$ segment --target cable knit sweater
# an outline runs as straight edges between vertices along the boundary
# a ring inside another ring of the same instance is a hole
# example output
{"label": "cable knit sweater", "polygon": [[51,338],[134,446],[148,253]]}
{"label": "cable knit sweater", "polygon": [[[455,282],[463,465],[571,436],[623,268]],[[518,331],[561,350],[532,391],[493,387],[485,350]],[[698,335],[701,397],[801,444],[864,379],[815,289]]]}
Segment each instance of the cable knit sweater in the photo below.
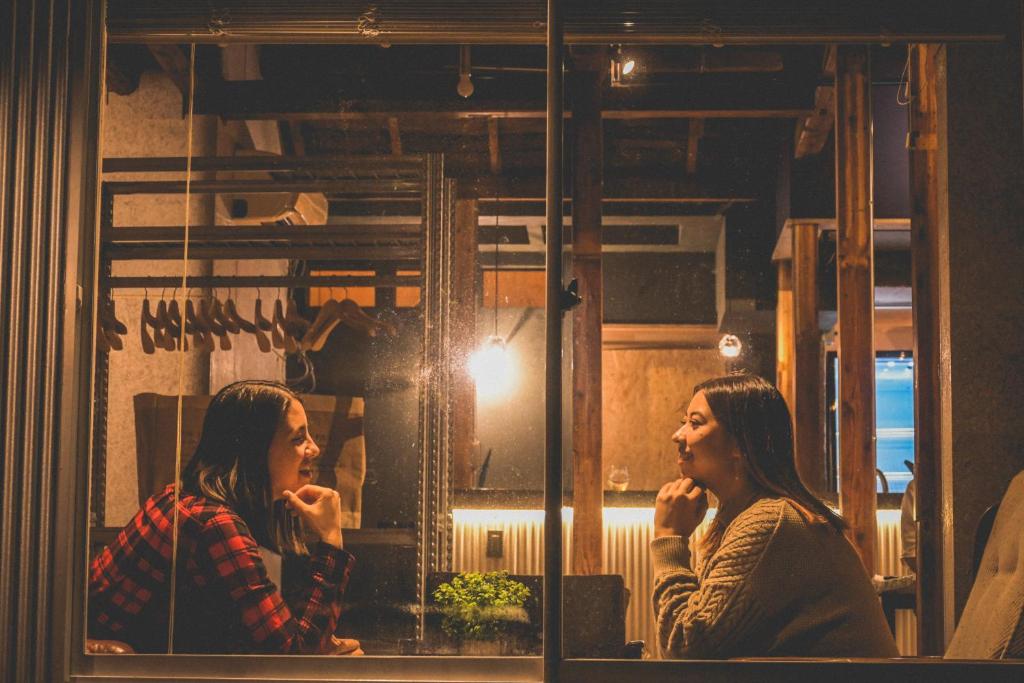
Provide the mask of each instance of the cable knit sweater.
{"label": "cable knit sweater", "polygon": [[899,654],[865,569],[850,542],[830,526],[809,524],[786,499],[768,498],[757,501],[734,519],[725,531],[719,549],[691,570],[686,539],[676,535],[659,538],[650,543],[655,573],[653,600],[660,649],[666,656],[688,658],[717,658],[779,656],[850,657],[893,657]]}

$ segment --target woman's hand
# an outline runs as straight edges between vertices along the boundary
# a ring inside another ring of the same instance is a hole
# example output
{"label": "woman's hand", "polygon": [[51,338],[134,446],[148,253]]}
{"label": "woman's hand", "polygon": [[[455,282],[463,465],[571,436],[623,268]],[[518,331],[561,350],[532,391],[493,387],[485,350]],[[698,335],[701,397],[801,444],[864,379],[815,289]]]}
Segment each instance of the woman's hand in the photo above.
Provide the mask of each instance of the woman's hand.
{"label": "woman's hand", "polygon": [[693,532],[703,519],[708,507],[707,493],[690,478],[681,478],[663,485],[656,498],[654,521],[656,538],[668,535],[677,535],[687,537]]}
{"label": "woman's hand", "polygon": [[283,491],[287,507],[303,519],[324,542],[337,548],[342,546],[340,497],[336,490],[314,485],[304,485],[295,492]]}
{"label": "woman's hand", "polygon": [[365,655],[358,640],[346,638],[339,638],[333,635],[331,637],[332,649],[329,654],[340,656],[360,656]]}

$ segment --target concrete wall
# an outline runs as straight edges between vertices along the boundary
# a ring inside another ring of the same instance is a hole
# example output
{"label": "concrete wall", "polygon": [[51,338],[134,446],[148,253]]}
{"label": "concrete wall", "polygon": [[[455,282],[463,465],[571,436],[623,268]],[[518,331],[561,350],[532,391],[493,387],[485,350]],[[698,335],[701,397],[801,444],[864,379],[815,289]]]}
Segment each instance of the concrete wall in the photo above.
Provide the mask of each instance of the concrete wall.
{"label": "concrete wall", "polygon": [[[118,526],[126,523],[138,508],[136,443],[132,397],[138,392],[177,393],[179,364],[177,354],[159,350],[153,356],[143,353],[140,341],[140,316],[145,292],[141,290],[117,290],[114,294],[117,316],[129,327],[124,350],[111,352],[108,399],[105,526]],[[127,97],[108,93],[102,113],[102,157],[184,156],[186,152],[186,121],[181,112],[181,93],[163,73],[143,73],[139,89]],[[185,205],[184,195],[164,196],[134,195],[119,198],[115,204],[115,225],[155,226],[183,225]],[[183,389],[185,393],[207,393],[209,389],[209,355],[190,352],[185,357]],[[132,261],[113,264],[113,275],[181,275],[181,262],[156,261]],[[193,155],[215,154],[216,120],[209,117],[195,117]],[[210,198],[194,196],[189,204],[192,224],[212,224],[213,202]],[[168,174],[104,174],[104,180],[170,178]],[[149,290],[151,307],[162,297],[169,299],[173,291]],[[209,273],[209,262],[196,262],[189,265],[189,273]]]}

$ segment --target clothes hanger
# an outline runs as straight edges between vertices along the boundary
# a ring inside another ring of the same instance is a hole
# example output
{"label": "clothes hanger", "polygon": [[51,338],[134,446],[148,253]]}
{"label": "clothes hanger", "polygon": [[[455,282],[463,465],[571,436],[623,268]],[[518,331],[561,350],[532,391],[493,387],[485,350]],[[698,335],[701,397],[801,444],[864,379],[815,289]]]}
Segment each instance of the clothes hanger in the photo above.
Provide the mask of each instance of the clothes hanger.
{"label": "clothes hanger", "polygon": [[299,314],[295,300],[290,297],[288,301],[286,312],[284,320],[288,326],[287,330],[296,341],[302,338],[306,333],[310,327],[310,322],[304,318]]}
{"label": "clothes hanger", "polygon": [[188,350],[187,341],[182,332],[182,328],[183,322],[179,305],[176,296],[177,286],[172,291],[172,297],[167,307],[167,315],[169,335],[173,342],[175,349],[181,349],[184,344],[184,350]]}
{"label": "clothes hanger", "polygon": [[171,351],[175,350],[175,343],[173,337],[169,334],[170,330],[170,321],[169,321],[167,304],[162,295],[160,300],[157,305],[156,317],[159,327],[159,341],[154,334],[154,340],[157,344],[157,346],[166,350]]}
{"label": "clothes hanger", "polygon": [[212,338],[197,317],[195,307],[191,298],[186,298],[185,311],[185,318],[186,332],[192,334],[193,340],[193,347],[197,350],[204,349],[208,351],[213,351],[213,345]]}
{"label": "clothes hanger", "polygon": [[140,335],[141,345],[144,353],[150,355],[155,353],[156,346],[154,341],[147,328],[155,325],[155,319],[152,315],[150,309],[150,303],[148,297],[148,288],[144,292],[144,299],[142,307],[140,325]]}
{"label": "clothes hanger", "polygon": [[241,331],[239,325],[234,321],[229,319],[223,308],[222,303],[215,294],[212,304],[210,314],[226,331],[232,334],[237,334]]}
{"label": "clothes hanger", "polygon": [[261,352],[268,353],[271,349],[271,341],[264,332],[273,330],[273,324],[263,316],[262,309],[261,292],[257,288],[257,297],[255,303],[253,321],[255,328],[255,333],[257,344]]}
{"label": "clothes hanger", "polygon": [[236,324],[239,329],[247,333],[255,333],[257,329],[255,324],[242,318],[237,310],[236,304],[230,296],[229,291],[229,297],[225,302],[223,308],[227,318]]}
{"label": "clothes hanger", "polygon": [[232,347],[226,328],[212,315],[213,304],[204,299],[200,301],[198,316],[199,318],[218,339],[221,350],[230,350]]}
{"label": "clothes hanger", "polygon": [[279,334],[286,354],[295,354],[298,350],[298,345],[288,330],[288,324],[286,321],[281,300],[277,299],[274,306],[274,317],[275,329],[279,330]]}
{"label": "clothes hanger", "polygon": [[124,346],[121,335],[127,333],[127,328],[116,317],[113,306],[114,306],[112,298],[108,300],[101,301],[99,308],[98,323],[98,327],[101,332],[108,347],[113,350],[122,350]]}
{"label": "clothes hanger", "polygon": [[280,301],[280,292],[278,292],[278,296],[274,303],[272,312],[273,320],[271,324],[271,337],[274,348],[281,349],[285,349],[284,338],[280,329],[279,322],[283,317],[283,312]]}

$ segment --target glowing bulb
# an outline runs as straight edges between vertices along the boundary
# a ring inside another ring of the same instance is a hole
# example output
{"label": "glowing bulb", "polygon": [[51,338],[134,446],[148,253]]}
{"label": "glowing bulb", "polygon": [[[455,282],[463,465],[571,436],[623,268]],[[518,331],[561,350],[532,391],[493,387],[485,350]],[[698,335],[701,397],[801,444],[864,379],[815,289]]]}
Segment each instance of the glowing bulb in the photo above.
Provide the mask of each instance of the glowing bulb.
{"label": "glowing bulb", "polygon": [[718,345],[719,350],[722,356],[728,358],[735,358],[740,355],[742,348],[742,344],[740,340],[737,336],[730,334],[726,334],[721,339]]}
{"label": "glowing bulb", "polygon": [[621,72],[623,76],[627,76],[631,74],[635,69],[636,65],[636,61],[633,59],[627,59],[622,62]]}
{"label": "glowing bulb", "polygon": [[498,336],[490,336],[484,343],[470,358],[468,362],[468,368],[475,381],[478,397],[485,399],[495,398],[510,393],[515,383],[514,363],[506,347],[504,339]]}
{"label": "glowing bulb", "polygon": [[465,72],[460,74],[457,86],[457,93],[464,98],[470,97],[473,93],[475,88],[471,80],[471,73]]}

